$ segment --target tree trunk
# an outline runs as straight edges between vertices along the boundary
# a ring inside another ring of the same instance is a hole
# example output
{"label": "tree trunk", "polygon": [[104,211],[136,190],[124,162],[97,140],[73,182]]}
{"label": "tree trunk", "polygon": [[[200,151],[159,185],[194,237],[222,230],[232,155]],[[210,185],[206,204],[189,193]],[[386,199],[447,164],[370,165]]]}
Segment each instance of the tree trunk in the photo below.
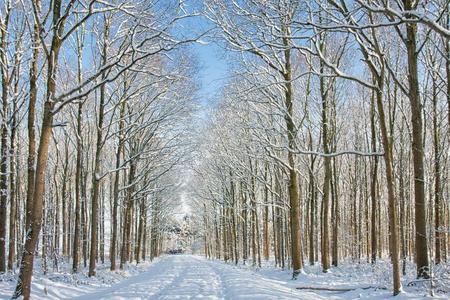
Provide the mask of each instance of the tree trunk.
{"label": "tree trunk", "polygon": [[64,166],[63,173],[63,179],[61,191],[62,213],[63,218],[62,219],[62,255],[67,256],[69,252],[68,249],[67,236],[68,234],[67,229],[68,225],[67,225],[70,220],[66,217],[68,216],[67,209],[67,203],[68,199],[67,190],[67,184],[70,177],[69,172],[69,141],[67,137],[64,144],[65,148]]}
{"label": "tree trunk", "polygon": [[[81,213],[81,187],[82,167],[81,163],[82,149],[82,110],[83,104],[81,101],[78,105],[77,122],[77,126],[76,139],[77,137],[76,149],[77,153],[76,158],[75,190],[75,221],[74,226],[73,253],[73,257],[72,272],[77,274],[79,263],[79,256],[81,229],[82,218]],[[79,72],[79,77],[81,74]]]}
{"label": "tree trunk", "polygon": [[340,218],[339,201],[337,189],[338,189],[336,165],[336,162],[333,158],[333,172],[334,180],[331,180],[331,185],[330,183],[331,189],[332,203],[334,204],[333,211],[332,226],[333,224],[333,238],[332,261],[332,265],[336,267],[338,266],[339,254],[339,247],[338,243],[339,237],[339,228]]}
{"label": "tree trunk", "polygon": [[121,250],[120,269],[123,269],[124,265],[129,259],[129,249],[131,241],[130,240],[131,230],[132,216],[133,200],[132,195],[134,191],[134,182],[135,178],[136,166],[133,160],[131,163],[129,175],[128,179],[128,183],[127,196],[125,204],[125,208],[123,226],[122,246]]}
{"label": "tree trunk", "polygon": [[[416,260],[417,266],[417,278],[429,278],[428,243],[427,239],[426,206],[424,184],[424,164],[423,125],[422,116],[423,110],[420,98],[418,76],[418,67],[417,62],[418,58],[418,54],[416,46],[417,24],[406,24],[406,30],[407,36],[406,41],[406,45],[408,56],[408,69],[409,97],[411,108],[412,140],[412,148],[414,172],[415,217],[415,225],[416,229],[415,238]],[[411,0],[405,0],[405,10],[415,9],[416,4]]]}
{"label": "tree trunk", "polygon": [[381,76],[377,76],[378,89],[376,92],[377,105],[380,121],[381,132],[384,151],[385,168],[387,188],[388,189],[389,217],[390,237],[389,241],[391,258],[393,270],[393,285],[394,289],[393,294],[396,295],[401,292],[400,270],[399,255],[398,227],[397,208],[394,183],[395,181],[393,169],[393,162],[391,138],[388,133],[383,105],[383,100],[384,72],[381,72]]}
{"label": "tree trunk", "polygon": [[241,181],[240,186],[240,192],[242,203],[242,240],[243,244],[242,251],[243,263],[245,266],[248,256],[247,245],[248,241],[247,232],[247,198],[243,190],[243,185]]}
{"label": "tree trunk", "polygon": [[35,180],[33,198],[33,209],[30,224],[31,228],[28,230],[21,263],[19,276],[13,298],[17,298],[23,296],[25,300],[30,299],[32,271],[33,273],[34,250],[38,239],[42,224],[43,203],[45,188],[45,180],[46,168],[48,157],[49,142],[52,134],[53,118],[54,97],[56,90],[56,72],[58,65],[59,51],[61,47],[61,38],[64,27],[64,21],[60,20],[61,12],[61,0],[54,0],[52,9],[53,17],[53,34],[51,46],[47,63],[47,91],[44,105],[43,116],[37,159],[37,163]]}
{"label": "tree trunk", "polygon": [[[31,45],[32,43],[32,55],[29,74],[30,77],[29,82],[29,95],[28,118],[27,122],[28,136],[27,182],[28,185],[27,190],[27,197],[25,207],[25,224],[26,232],[30,229],[31,219],[33,208],[34,187],[35,181],[35,168],[36,148],[35,125],[35,108],[37,97],[38,64],[39,56],[39,27],[35,22],[33,29]],[[36,0],[36,6],[40,7],[40,1]]]}
{"label": "tree trunk", "polygon": [[82,240],[82,244],[83,264],[85,268],[87,266],[88,244],[88,217],[87,194],[87,177],[86,173],[87,171],[82,168],[81,171],[81,222]]}
{"label": "tree trunk", "polygon": [[[294,98],[293,100],[294,94],[292,83],[291,51],[288,38],[283,38],[283,42],[286,47],[284,51],[285,65],[285,72],[284,76],[285,82],[285,101],[286,113],[284,117],[285,119],[287,131],[289,148],[288,152],[289,174],[289,185],[288,189],[289,193],[290,211],[291,250],[293,273],[293,278],[297,278],[303,268],[301,243],[300,222],[300,210],[299,203],[300,197],[299,193],[298,176],[296,169],[296,159],[294,154],[296,135],[296,130],[293,118],[294,108],[293,110]],[[290,33],[289,28],[285,28],[288,37]]]}
{"label": "tree trunk", "polygon": [[[378,245],[377,244],[377,224],[376,220],[377,216],[377,203],[378,201],[376,188],[377,190],[378,164],[378,155],[373,158],[371,177],[370,193],[371,197],[371,262],[373,265],[376,261]],[[376,96],[374,91],[371,98],[370,118],[371,134],[371,144],[372,152],[377,152],[377,139],[375,123],[375,98]]]}
{"label": "tree trunk", "polygon": [[0,158],[0,273],[6,272],[6,232],[7,210],[8,186],[7,167],[9,150],[8,149],[8,123],[7,119],[8,103],[9,81],[7,49],[8,45],[8,28],[10,12],[10,3],[8,3],[8,7],[6,9],[5,19],[0,26],[1,39],[0,40],[0,63],[2,91],[2,107],[1,105],[2,119],[1,127]]}
{"label": "tree trunk", "polygon": [[314,165],[315,159],[311,158],[310,168],[309,173],[309,216],[310,223],[309,232],[309,264],[314,266],[315,260],[315,248],[314,246],[316,241],[315,238],[315,222],[316,224],[315,215],[315,205],[316,207],[315,198],[316,192],[315,183],[315,179],[313,171],[314,171]]}
{"label": "tree trunk", "polygon": [[142,243],[142,241],[144,237],[144,221],[146,217],[146,212],[145,201],[146,200],[142,199],[141,200],[139,208],[139,218],[137,236],[137,240],[135,253],[135,257],[136,263],[140,263],[140,258]]}
{"label": "tree trunk", "polygon": [[434,174],[434,204],[435,222],[434,226],[435,236],[435,263],[440,265],[441,261],[441,229],[441,179],[440,146],[439,127],[437,107],[438,103],[438,93],[436,79],[433,73],[433,89],[432,96],[433,118],[433,130]]}
{"label": "tree trunk", "polygon": [[8,270],[13,270],[14,263],[16,250],[16,224],[18,216],[16,214],[17,199],[16,198],[16,152],[16,143],[17,119],[16,115],[17,109],[17,105],[18,101],[17,97],[19,90],[19,69],[18,65],[19,65],[17,54],[16,55],[16,60],[15,64],[17,68],[16,72],[14,90],[14,95],[11,122],[10,145],[10,176],[9,180],[10,198],[10,211],[9,234],[8,268]]}
{"label": "tree trunk", "polygon": [[[330,185],[332,177],[331,160],[330,156],[324,156],[324,181],[323,185],[322,218],[322,245],[321,249],[322,251],[321,256],[322,268],[323,272],[328,272],[330,265],[330,255],[329,250],[330,246],[329,241],[329,209],[330,189]],[[322,75],[320,78],[320,90],[322,106],[321,116],[322,114],[322,141],[324,153],[329,154],[328,120],[328,97],[330,88],[326,83],[325,79]],[[325,42],[321,36],[321,51],[324,52]],[[321,72],[324,73],[324,64],[322,59],[321,62]]]}
{"label": "tree trunk", "polygon": [[121,103],[120,110],[119,131],[118,144],[116,154],[116,165],[115,163],[116,170],[114,180],[113,202],[112,223],[112,234],[110,252],[111,269],[112,271],[116,269],[116,263],[117,235],[118,229],[117,231],[118,224],[117,215],[118,211],[119,199],[119,193],[120,171],[116,169],[119,169],[121,162],[121,158],[123,147],[123,139],[124,121],[126,105],[126,92],[128,88],[127,83],[126,72],[124,75],[124,98]]}
{"label": "tree trunk", "polygon": [[270,250],[269,231],[269,202],[268,197],[269,193],[267,179],[268,181],[268,168],[266,164],[265,169],[265,185],[266,183],[264,190],[264,200],[263,221],[263,256],[266,261],[270,260],[269,259]]}
{"label": "tree trunk", "polygon": [[[96,275],[96,264],[98,241],[98,214],[100,181],[101,159],[103,144],[103,126],[106,96],[106,87],[104,83],[100,87],[100,96],[99,111],[97,129],[96,149],[95,154],[94,170],[92,186],[93,190],[92,196],[91,213],[91,240],[90,247],[89,270],[88,274],[90,277]],[[109,36],[109,28],[110,26],[109,21],[105,16],[104,23],[104,30],[102,54],[102,66],[106,65],[107,61],[107,54],[108,48],[107,48]],[[104,79],[107,74],[102,73],[102,79]]]}

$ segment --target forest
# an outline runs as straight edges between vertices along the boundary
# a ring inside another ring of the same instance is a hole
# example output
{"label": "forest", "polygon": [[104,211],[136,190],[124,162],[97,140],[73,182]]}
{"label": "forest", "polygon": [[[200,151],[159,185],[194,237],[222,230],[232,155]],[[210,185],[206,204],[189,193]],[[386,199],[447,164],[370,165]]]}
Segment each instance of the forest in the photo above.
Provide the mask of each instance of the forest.
{"label": "forest", "polygon": [[[386,279],[386,295],[410,295],[412,286],[419,295],[449,297],[450,288],[450,1],[444,0],[97,0],[0,0],[0,297],[33,299],[33,280],[71,274],[88,282],[147,264],[166,264],[165,269],[184,263],[183,258],[164,258],[170,253],[190,252],[197,268],[219,268],[219,261],[260,271],[268,267],[289,272],[286,283],[300,285],[311,269],[326,277],[351,266],[360,266],[369,273],[380,267]],[[176,299],[168,290],[142,299]],[[211,84],[212,70],[226,67],[226,74]],[[273,294],[271,299],[308,299],[304,293],[285,297]],[[221,294],[212,299],[241,299],[235,294]],[[225,274],[237,270],[219,269]]]}

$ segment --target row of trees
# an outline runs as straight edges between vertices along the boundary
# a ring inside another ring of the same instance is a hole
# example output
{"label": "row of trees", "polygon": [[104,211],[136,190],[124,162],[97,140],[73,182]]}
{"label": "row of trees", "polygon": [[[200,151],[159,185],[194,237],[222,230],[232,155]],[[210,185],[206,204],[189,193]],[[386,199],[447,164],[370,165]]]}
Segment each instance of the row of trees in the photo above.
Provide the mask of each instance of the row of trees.
{"label": "row of trees", "polygon": [[113,271],[119,262],[120,269],[129,261],[141,261],[148,255],[152,258],[160,254],[165,218],[173,206],[179,182],[175,175],[190,151],[186,139],[193,110],[192,91],[196,85],[192,78],[195,71],[185,47],[199,37],[181,35],[173,30],[179,22],[192,16],[179,1],[63,1],[24,1],[4,0],[0,8],[1,111],[0,212],[0,272],[20,270],[14,297],[30,298],[30,286],[35,257],[39,255],[44,274],[52,266],[57,269],[61,261],[71,259],[72,272],[79,272],[82,264],[89,267],[89,276],[95,276],[97,261],[104,262],[107,253]]}
{"label": "row of trees", "polygon": [[221,43],[232,52],[231,57],[238,62],[234,78],[224,88],[221,101],[211,115],[211,124],[207,127],[193,181],[196,203],[203,212],[206,255],[244,263],[251,257],[253,264],[261,265],[261,257],[267,260],[273,254],[277,265],[292,267],[294,279],[303,268],[305,259],[312,265],[319,260],[325,273],[345,257],[375,262],[379,257],[389,256],[392,263],[394,296],[401,291],[401,272],[405,273],[406,261],[413,259],[417,266],[417,278],[430,278],[430,264],[447,261],[449,250],[449,173],[448,150],[450,139],[450,82],[449,9],[446,1],[293,1],[289,0],[249,1],[205,1],[206,16],[214,24]]}

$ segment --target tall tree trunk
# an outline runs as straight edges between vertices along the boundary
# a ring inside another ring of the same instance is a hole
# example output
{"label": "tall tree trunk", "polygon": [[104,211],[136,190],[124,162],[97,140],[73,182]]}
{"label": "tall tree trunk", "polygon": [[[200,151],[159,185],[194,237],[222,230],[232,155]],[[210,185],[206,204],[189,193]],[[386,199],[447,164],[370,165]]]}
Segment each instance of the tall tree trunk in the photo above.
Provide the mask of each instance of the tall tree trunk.
{"label": "tall tree trunk", "polygon": [[[402,275],[406,275],[406,245],[405,230],[407,225],[405,221],[405,209],[407,196],[406,198],[405,193],[405,189],[404,176],[399,176],[399,189],[400,209],[400,229],[401,247],[402,269]],[[399,157],[399,170],[400,174],[407,174],[404,169],[404,160],[403,153],[404,155],[403,142],[403,137],[400,142],[401,145],[399,151],[400,152]],[[403,124],[399,133],[403,136]]]}
{"label": "tall tree trunk", "polygon": [[243,263],[245,266],[248,256],[248,252],[247,248],[248,248],[247,244],[248,246],[247,221],[247,198],[244,191],[243,190],[243,185],[241,181],[240,184],[240,192],[242,203],[242,241],[243,245],[242,250]]}
{"label": "tall tree trunk", "polygon": [[[82,241],[82,245],[83,263],[84,267],[87,267],[88,244],[88,216],[87,193],[87,171],[82,168],[81,171],[81,223]],[[83,165],[83,163],[80,164]]]}
{"label": "tall tree trunk", "polygon": [[269,259],[270,250],[269,231],[269,199],[268,201],[269,192],[267,180],[268,180],[268,167],[266,163],[265,170],[265,177],[264,200],[263,221],[263,256],[266,261],[270,260]]}
{"label": "tall tree trunk", "polygon": [[332,261],[332,265],[336,267],[338,266],[339,254],[339,247],[338,243],[339,237],[339,230],[340,216],[338,191],[337,173],[336,166],[336,162],[333,158],[333,176],[334,180],[331,180],[331,185],[330,183],[331,190],[332,202],[334,202],[332,223],[333,227],[333,238]]}
{"label": "tall tree trunk", "polygon": [[[377,190],[378,164],[378,156],[374,156],[372,164],[371,177],[370,191],[371,199],[371,262],[373,265],[376,261],[378,245],[377,244],[377,224],[376,220],[377,216],[377,204],[378,200],[376,196],[377,196]],[[375,120],[375,92],[373,92],[371,99],[370,117],[371,135],[371,144],[372,152],[377,152],[377,140]]]}
{"label": "tall tree trunk", "polygon": [[[316,191],[316,186],[314,173],[314,168],[315,158],[312,156],[311,160],[309,172],[309,220],[310,224],[309,231],[309,264],[314,266],[315,260],[315,241],[316,243],[315,236],[315,222],[316,224],[315,215],[315,209],[316,205],[315,201]],[[312,150],[312,148],[309,149]]]}
{"label": "tall tree trunk", "polygon": [[[98,241],[98,214],[100,181],[101,159],[103,144],[103,127],[106,96],[106,87],[104,83],[100,87],[100,96],[99,111],[97,129],[96,149],[95,153],[94,170],[92,186],[93,191],[92,193],[91,216],[91,237],[90,246],[89,269],[88,275],[91,277],[96,275],[96,264]],[[102,65],[105,66],[107,62],[107,56],[110,24],[110,20],[105,17],[104,20],[104,31],[102,53]],[[103,80],[107,74],[103,73],[102,78]]]}
{"label": "tall tree trunk", "polygon": [[110,252],[111,269],[112,271],[116,269],[116,257],[118,224],[117,216],[119,203],[119,193],[120,171],[116,169],[120,167],[121,162],[121,158],[123,147],[124,141],[123,143],[124,135],[123,131],[124,129],[124,123],[126,104],[126,93],[128,88],[126,74],[125,72],[124,77],[124,97],[122,100],[120,107],[119,133],[117,150],[116,151],[116,165],[115,163],[116,171],[114,177],[113,203],[112,222],[112,234]]}
{"label": "tall tree trunk", "polygon": [[65,152],[64,160],[63,179],[61,191],[62,213],[63,218],[62,219],[62,254],[66,257],[69,253],[68,248],[67,237],[68,233],[67,230],[69,219],[67,218],[68,214],[67,209],[67,202],[69,198],[67,192],[67,186],[69,179],[69,140],[67,137],[64,142]]}
{"label": "tall tree trunk", "polygon": [[17,120],[16,114],[17,110],[19,86],[19,71],[20,71],[18,58],[18,54],[16,54],[15,61],[16,69],[14,89],[14,94],[11,121],[10,146],[10,179],[9,177],[10,206],[9,238],[8,265],[8,270],[13,270],[16,251],[16,224],[18,216],[16,214],[17,210],[16,208],[17,204],[16,193],[16,144]]}
{"label": "tall tree trunk", "polygon": [[[446,70],[447,90],[447,110],[448,124],[450,124],[450,39],[447,38],[445,41],[446,58],[446,62],[445,66]],[[447,10],[446,23],[446,27],[449,31],[450,29],[450,14]],[[450,134],[449,136],[449,142],[450,140]]]}
{"label": "tall tree trunk", "polygon": [[8,122],[7,118],[8,106],[9,80],[8,59],[7,55],[8,51],[8,29],[11,7],[10,0],[5,4],[6,8],[5,17],[1,19],[0,30],[1,35],[0,40],[0,65],[1,75],[2,93],[1,98],[2,104],[1,108],[2,116],[1,130],[0,155],[1,155],[0,160],[0,273],[6,272],[6,232],[7,210],[8,186],[7,166],[9,150],[8,149]]}
{"label": "tall tree trunk", "polygon": [[[292,74],[291,57],[290,42],[288,38],[284,36],[283,43],[286,48],[284,51],[285,67],[284,80],[285,78],[285,101],[286,113],[284,117],[286,124],[288,139],[288,144],[289,148],[288,153],[289,175],[289,185],[288,189],[289,193],[290,211],[291,250],[293,273],[293,278],[297,278],[303,268],[300,227],[300,209],[299,204],[300,196],[299,191],[298,176],[296,168],[296,158],[294,153],[296,136],[296,128],[293,120],[294,108],[294,92],[292,82]],[[290,36],[290,28],[286,26],[284,29],[286,36]]]}
{"label": "tall tree trunk", "polygon": [[[29,73],[29,95],[28,118],[27,122],[28,138],[28,147],[27,170],[27,195],[25,207],[25,224],[26,232],[30,229],[33,206],[34,189],[35,179],[35,168],[36,148],[35,125],[35,109],[37,97],[38,64],[39,56],[39,26],[34,22],[31,45],[32,43],[32,55]],[[36,0],[36,7],[40,8],[40,1]]]}
{"label": "tall tree trunk", "polygon": [[[77,274],[79,265],[80,242],[82,221],[81,208],[81,191],[82,169],[82,146],[83,148],[82,135],[83,103],[81,100],[78,104],[77,113],[76,143],[76,160],[75,183],[75,212],[74,233],[72,251],[73,251],[72,272]],[[82,64],[84,41],[84,35],[77,33],[76,37],[77,47],[77,79],[78,83],[82,83]]]}
{"label": "tall tree trunk", "polygon": [[[328,272],[330,265],[330,255],[329,251],[330,247],[329,238],[329,210],[330,186],[332,177],[331,160],[330,156],[324,156],[324,181],[323,185],[322,218],[322,245],[321,249],[322,251],[321,256],[322,268],[323,272]],[[324,77],[320,76],[320,90],[322,106],[321,117],[322,115],[322,141],[324,153],[325,155],[329,154],[329,140],[328,129],[329,131],[328,108],[329,101],[328,99],[330,87],[328,85]],[[325,43],[324,38],[322,35],[320,44],[322,53],[325,51]],[[324,73],[324,63],[322,59],[320,63],[321,73]]]}
{"label": "tall tree trunk", "polygon": [[101,188],[102,193],[101,193],[100,216],[100,245],[99,249],[100,253],[100,260],[102,264],[104,264],[105,258],[105,189]]}
{"label": "tall tree trunk", "polygon": [[[82,149],[82,112],[83,102],[78,103],[77,123],[76,140],[77,138],[76,147],[76,162],[75,185],[75,221],[74,226],[73,251],[73,256],[72,273],[78,273],[79,260],[81,228],[82,219],[81,212],[81,187],[82,167],[81,163]],[[81,72],[79,72],[79,76],[81,76]]]}
{"label": "tall tree trunk", "polygon": [[145,199],[141,199],[139,207],[139,218],[137,236],[137,240],[135,253],[135,257],[136,263],[140,263],[140,256],[141,252],[142,242],[145,237],[144,236],[144,221],[146,217],[146,206]]}
{"label": "tall tree trunk", "polygon": [[384,154],[386,178],[387,187],[388,191],[389,215],[390,239],[389,239],[391,262],[392,260],[393,274],[393,285],[394,289],[393,294],[395,295],[399,294],[401,290],[400,271],[399,252],[398,229],[397,207],[395,195],[395,189],[394,184],[395,181],[393,169],[393,160],[391,139],[389,135],[385,118],[383,103],[384,71],[379,75],[372,74],[377,78],[378,90],[376,90],[376,94],[377,106],[379,115]]}
{"label": "tall tree trunk", "polygon": [[52,4],[53,35],[47,61],[47,91],[44,105],[43,116],[37,159],[37,163],[35,180],[33,198],[33,210],[30,225],[32,227],[28,230],[22,258],[19,276],[13,298],[17,298],[23,296],[25,300],[30,299],[32,271],[33,273],[34,250],[38,239],[42,224],[43,203],[45,188],[45,180],[46,168],[48,157],[49,143],[52,135],[53,119],[54,97],[56,90],[56,76],[61,45],[61,39],[64,29],[65,18],[61,19],[61,0],[54,0]]}
{"label": "tall tree trunk", "polygon": [[147,247],[148,235],[148,231],[147,220],[148,222],[147,213],[147,207],[144,209],[146,210],[146,214],[144,219],[143,232],[142,250],[142,254],[141,255],[142,261],[145,261],[146,259]]}
{"label": "tall tree trunk", "polygon": [[433,76],[432,100],[433,114],[433,130],[434,174],[434,204],[435,222],[434,226],[435,236],[435,263],[437,264],[441,263],[441,239],[442,241],[441,232],[442,228],[441,227],[441,176],[440,141],[439,132],[440,130],[439,125],[437,108],[438,102],[438,92],[436,80],[434,73]]}
{"label": "tall tree trunk", "polygon": [[[53,230],[53,234],[49,241],[50,246],[53,242],[53,246],[50,250],[50,256],[54,256],[52,255],[55,254],[55,258],[59,255],[60,231],[60,198],[58,188],[58,159],[55,163],[55,168],[53,176],[54,179],[53,192],[51,195],[51,204],[50,209],[54,211],[52,212],[48,218],[50,221],[50,227],[54,224]],[[55,259],[55,265],[57,265],[57,263]],[[53,221],[54,218],[54,223]]]}
{"label": "tall tree trunk", "polygon": [[124,216],[123,227],[122,246],[121,250],[120,269],[123,269],[124,265],[129,259],[129,249],[131,242],[130,237],[131,235],[132,217],[133,200],[132,195],[134,192],[134,184],[136,168],[135,161],[130,161],[130,170],[128,176],[128,184]]}
{"label": "tall tree trunk", "polygon": [[[420,97],[418,75],[418,50],[416,46],[417,32],[417,24],[410,23],[406,25],[406,45],[408,57],[408,71],[409,97],[411,109],[412,139],[412,148],[414,172],[415,217],[415,225],[416,229],[415,238],[415,243],[417,270],[417,278],[429,278],[428,244],[427,235],[426,213],[424,166],[423,124],[422,118],[423,110]],[[412,0],[404,0],[405,10],[411,10],[416,8],[417,3]]]}

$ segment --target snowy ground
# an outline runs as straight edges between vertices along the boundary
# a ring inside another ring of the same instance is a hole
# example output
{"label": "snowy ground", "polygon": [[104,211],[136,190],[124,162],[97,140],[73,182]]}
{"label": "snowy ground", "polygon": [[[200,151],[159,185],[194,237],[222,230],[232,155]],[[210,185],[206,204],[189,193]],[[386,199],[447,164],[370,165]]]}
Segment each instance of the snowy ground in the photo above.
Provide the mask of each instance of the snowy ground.
{"label": "snowy ground", "polygon": [[[388,269],[382,262],[374,268],[367,264],[346,264],[342,267],[333,269],[331,273],[323,274],[318,266],[308,266],[303,274],[296,281],[290,280],[290,271],[277,269],[268,265],[258,270],[248,266],[226,264],[220,261],[208,260],[200,256],[186,255],[163,256],[152,263],[145,263],[138,266],[132,265],[122,272],[109,272],[106,266],[99,268],[97,277],[93,279],[81,274],[76,275],[60,273],[36,276],[33,281],[33,295],[40,299],[76,299],[80,300],[109,299],[117,300],[126,299],[250,299],[258,300],[273,299],[384,299],[391,298]],[[408,274],[404,279],[405,292],[394,299],[429,299],[429,285],[408,286]],[[14,277],[0,277],[0,299],[8,299],[14,287]],[[299,290],[295,287],[325,287],[353,289],[347,292],[341,291]],[[449,299],[449,293],[435,293],[440,299]]]}
{"label": "snowy ground", "polygon": [[266,278],[260,275],[215,261],[208,261],[201,257],[188,255],[174,255],[164,257],[147,272],[124,281],[106,290],[102,290],[95,294],[89,294],[76,299],[80,300],[97,299],[141,299],[262,299],[319,299],[313,294],[310,298],[308,293],[302,293],[290,287],[283,282]]}
{"label": "snowy ground", "polygon": [[[83,268],[79,274],[71,274],[71,263],[60,263],[60,271],[56,271],[51,268],[46,276],[41,273],[40,258],[35,261],[35,272],[32,282],[32,299],[70,299],[84,294],[93,293],[102,288],[107,288],[128,278],[142,273],[148,270],[153,263],[145,262],[138,265],[133,264],[129,265],[123,270],[119,270],[112,272],[109,270],[110,264],[97,265],[97,276],[89,278],[87,275],[87,268]],[[0,299],[11,299],[16,283],[16,275],[8,274],[0,275]]]}
{"label": "snowy ground", "polygon": [[[385,261],[379,260],[375,266],[366,262],[358,263],[350,260],[342,262],[339,267],[334,267],[327,273],[323,273],[321,266],[317,264],[313,266],[305,266],[304,273],[300,275],[296,281],[289,280],[292,271],[271,267],[267,264],[257,272],[266,278],[271,278],[284,281],[290,286],[303,289],[300,290],[314,292],[324,298],[329,299],[371,299],[375,300],[382,299],[450,299],[450,265],[444,265],[434,272],[439,275],[439,280],[434,280],[433,293],[433,297],[430,296],[430,281],[422,282],[415,281],[415,265],[408,263],[407,268],[407,274],[402,277],[403,292],[396,297],[392,297],[392,278],[391,265]],[[315,289],[307,289],[312,288],[334,289],[340,291],[327,291]],[[251,266],[240,266],[240,268],[254,269]]]}

